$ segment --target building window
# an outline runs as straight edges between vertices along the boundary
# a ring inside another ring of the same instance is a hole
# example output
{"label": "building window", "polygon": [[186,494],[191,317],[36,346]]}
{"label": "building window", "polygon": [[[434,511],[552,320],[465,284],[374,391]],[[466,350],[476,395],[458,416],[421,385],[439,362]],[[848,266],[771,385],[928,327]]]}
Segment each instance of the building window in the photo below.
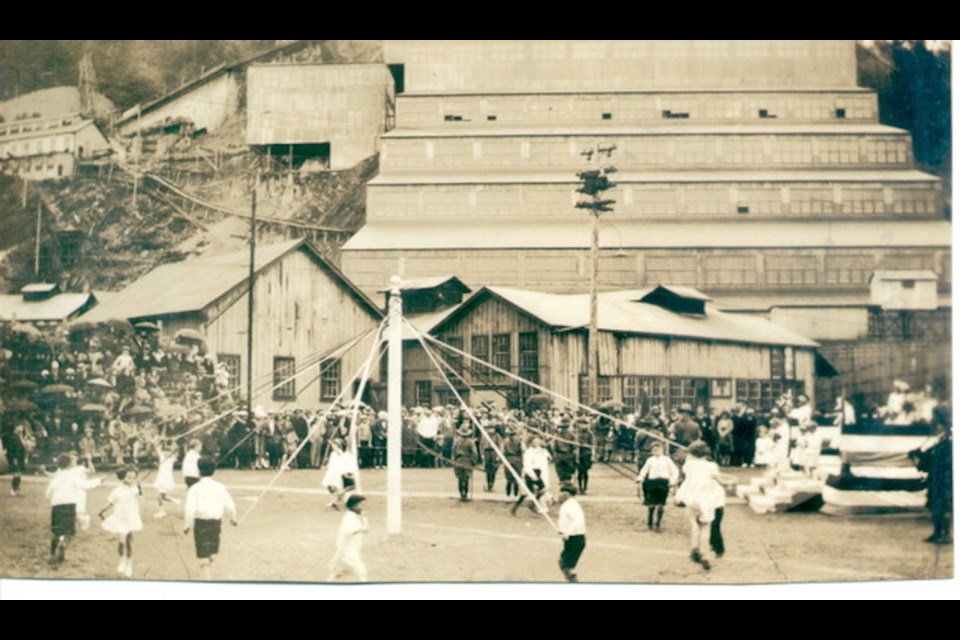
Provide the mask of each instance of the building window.
{"label": "building window", "polygon": [[769,110],[765,109],[760,109],[758,113],[758,117],[762,119],[768,119],[777,118],[776,114],[772,114]]}
{"label": "building window", "polygon": [[539,368],[538,335],[535,331],[528,333],[520,333],[518,337],[519,365],[519,373],[521,377],[535,383],[539,383]]}
{"label": "building window", "polygon": [[782,379],[786,377],[786,372],[785,355],[784,350],[775,348],[770,350],[770,371],[772,379]]}
{"label": "building window", "polygon": [[495,115],[488,115],[486,119],[489,121],[495,121],[497,120],[497,116]]}
{"label": "building window", "polygon": [[295,358],[287,357],[275,357],[273,361],[273,386],[274,384],[273,397],[274,400],[292,400],[296,398],[295,381],[293,377],[295,373]]}
{"label": "building window", "polygon": [[[464,364],[463,357],[449,350],[443,350],[443,357],[453,370],[457,374],[462,376],[464,369]],[[441,339],[445,344],[462,351],[463,349],[463,338],[459,336],[448,336]]]}
{"label": "building window", "polygon": [[843,119],[846,118],[846,109],[844,108],[839,108],[835,109],[835,117],[839,119]]}
{"label": "building window", "polygon": [[218,362],[223,363],[228,373],[228,388],[231,392],[239,387],[240,379],[240,367],[241,359],[239,355],[231,354],[224,354],[220,353],[217,357]]}
{"label": "building window", "polygon": [[492,336],[492,347],[493,365],[501,369],[509,371],[511,368],[511,334],[498,334]]}
{"label": "building window", "polygon": [[747,214],[751,211],[750,210],[749,206],[745,206],[741,205],[737,207],[737,213],[740,214]]}
{"label": "building window", "polygon": [[416,381],[415,386],[415,402],[417,406],[429,407],[432,403],[432,383],[427,379],[426,381]]}
{"label": "building window", "polygon": [[604,120],[612,120],[612,113],[602,113],[600,117]]}
{"label": "building window", "polygon": [[916,284],[914,280],[903,280],[901,284],[904,289],[914,289]]}
{"label": "building window", "polygon": [[758,408],[760,403],[761,393],[760,384],[760,380],[738,379],[736,382],[736,398],[737,402],[744,403],[754,408]]}
{"label": "building window", "polygon": [[711,398],[730,398],[732,394],[732,388],[731,379],[727,378],[715,378],[711,380]]}
{"label": "building window", "polygon": [[463,121],[463,117],[462,115],[452,114],[448,114],[444,115],[444,121],[449,121],[447,122],[456,121]]}
{"label": "building window", "polygon": [[326,401],[331,401],[337,398],[341,390],[341,360],[334,360],[332,361],[323,361],[320,365],[321,374],[320,391],[320,399]]}

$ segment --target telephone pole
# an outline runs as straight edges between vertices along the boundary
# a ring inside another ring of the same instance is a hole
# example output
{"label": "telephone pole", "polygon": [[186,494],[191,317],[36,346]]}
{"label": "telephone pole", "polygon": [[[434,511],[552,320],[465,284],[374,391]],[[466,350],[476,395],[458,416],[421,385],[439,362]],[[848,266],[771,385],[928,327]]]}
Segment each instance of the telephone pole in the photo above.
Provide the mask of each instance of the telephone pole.
{"label": "telephone pole", "polygon": [[589,196],[589,200],[577,202],[576,208],[587,209],[591,217],[590,275],[590,315],[588,331],[587,398],[581,400],[592,406],[597,404],[598,377],[599,373],[598,338],[598,284],[599,262],[599,218],[601,213],[612,212],[615,200],[602,198],[602,194],[615,186],[607,176],[617,170],[613,167],[600,167],[600,157],[609,158],[615,149],[616,145],[604,146],[598,145],[581,153],[590,163],[598,167],[576,174],[582,183],[576,192]]}

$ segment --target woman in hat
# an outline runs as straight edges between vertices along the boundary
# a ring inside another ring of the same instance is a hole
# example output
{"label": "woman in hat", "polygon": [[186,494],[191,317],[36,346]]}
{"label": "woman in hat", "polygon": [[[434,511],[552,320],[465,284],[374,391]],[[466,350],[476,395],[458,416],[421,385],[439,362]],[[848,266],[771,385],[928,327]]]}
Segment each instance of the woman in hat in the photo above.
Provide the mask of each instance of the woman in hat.
{"label": "woman in hat", "polygon": [[464,425],[458,430],[453,444],[452,453],[453,465],[458,484],[458,489],[460,496],[460,500],[464,502],[469,501],[470,486],[474,467],[478,464],[479,458],[476,443],[472,436],[474,431],[470,425]]}
{"label": "woman in hat", "polygon": [[586,495],[589,481],[589,472],[592,467],[595,449],[595,438],[591,428],[591,421],[587,418],[582,418],[577,423],[577,431],[576,438],[578,443],[576,465],[578,490],[580,494]]}

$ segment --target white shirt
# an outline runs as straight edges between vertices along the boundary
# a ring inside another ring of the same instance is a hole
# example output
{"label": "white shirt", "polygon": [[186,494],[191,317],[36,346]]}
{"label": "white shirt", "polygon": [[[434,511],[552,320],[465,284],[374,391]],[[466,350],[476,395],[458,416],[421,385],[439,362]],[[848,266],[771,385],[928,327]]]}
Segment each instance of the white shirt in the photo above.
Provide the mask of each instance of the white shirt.
{"label": "white shirt", "polygon": [[364,535],[368,528],[367,521],[365,517],[351,510],[349,510],[344,513],[337,536],[336,545],[337,554],[341,557],[350,558],[359,558],[363,543]]}
{"label": "white shirt", "polygon": [[225,486],[209,477],[202,478],[188,490],[185,505],[184,526],[192,528],[195,519],[214,520],[221,520],[226,511],[229,515],[231,520],[236,520],[236,508],[233,500]]}
{"label": "white shirt", "polygon": [[550,456],[548,451],[541,447],[530,447],[524,451],[523,458],[523,475],[533,478],[537,477],[535,471],[540,469],[540,479],[543,481],[545,489],[549,487],[549,466]]}
{"label": "white shirt", "polygon": [[586,530],[585,517],[582,508],[577,500],[572,497],[566,499],[560,507],[557,526],[564,538],[574,535],[586,535]]}
{"label": "white shirt", "polygon": [[66,469],[60,469],[52,477],[46,491],[46,496],[52,506],[71,504],[77,504],[85,501],[85,491],[99,486],[102,481],[98,478],[87,480],[84,474],[78,472],[76,466]]}
{"label": "white shirt", "polygon": [[679,470],[675,463],[666,455],[651,456],[645,463],[638,476],[637,481],[661,479],[668,479],[671,485],[675,485],[679,478]]}
{"label": "white shirt", "polygon": [[198,464],[200,457],[199,452],[192,450],[188,450],[184,456],[182,467],[182,473],[185,478],[190,477],[199,477],[200,475]]}

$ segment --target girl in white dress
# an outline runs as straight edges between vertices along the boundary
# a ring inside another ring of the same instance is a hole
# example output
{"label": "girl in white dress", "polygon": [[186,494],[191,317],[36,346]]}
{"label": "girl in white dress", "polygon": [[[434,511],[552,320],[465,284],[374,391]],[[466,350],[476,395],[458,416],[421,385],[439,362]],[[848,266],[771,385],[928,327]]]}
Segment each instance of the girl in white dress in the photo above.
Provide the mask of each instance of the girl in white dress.
{"label": "girl in white dress", "polygon": [[349,450],[345,450],[345,444],[338,438],[332,440],[326,472],[323,477],[322,483],[333,496],[334,500],[327,504],[327,507],[339,510],[340,501],[344,500],[346,494],[355,488],[358,466],[356,458]]}
{"label": "girl in white dress", "polygon": [[711,528],[717,510],[725,506],[725,491],[719,481],[727,481],[730,477],[720,473],[716,463],[707,459],[710,450],[708,445],[700,440],[690,445],[688,458],[683,466],[684,480],[674,497],[678,505],[683,505],[687,508],[691,529],[691,560],[708,570],[712,567],[708,556],[711,552],[710,542]]}
{"label": "girl in white dress", "polygon": [[[103,521],[102,525],[105,530],[116,535],[120,560],[118,567],[118,573],[127,577],[132,577],[132,534],[143,529],[140,513],[140,502],[142,491],[138,481],[139,477],[138,471],[133,467],[119,469],[116,474],[121,484],[113,490],[108,499],[108,505],[98,514]],[[112,508],[112,514],[104,520],[104,514]]]}
{"label": "girl in white dress", "polygon": [[169,495],[175,487],[174,466],[177,456],[176,449],[158,438],[156,444],[159,463],[157,475],[154,486],[158,493],[159,511],[154,514],[154,518],[162,518],[166,516],[165,503],[170,502],[180,504],[179,500]]}

